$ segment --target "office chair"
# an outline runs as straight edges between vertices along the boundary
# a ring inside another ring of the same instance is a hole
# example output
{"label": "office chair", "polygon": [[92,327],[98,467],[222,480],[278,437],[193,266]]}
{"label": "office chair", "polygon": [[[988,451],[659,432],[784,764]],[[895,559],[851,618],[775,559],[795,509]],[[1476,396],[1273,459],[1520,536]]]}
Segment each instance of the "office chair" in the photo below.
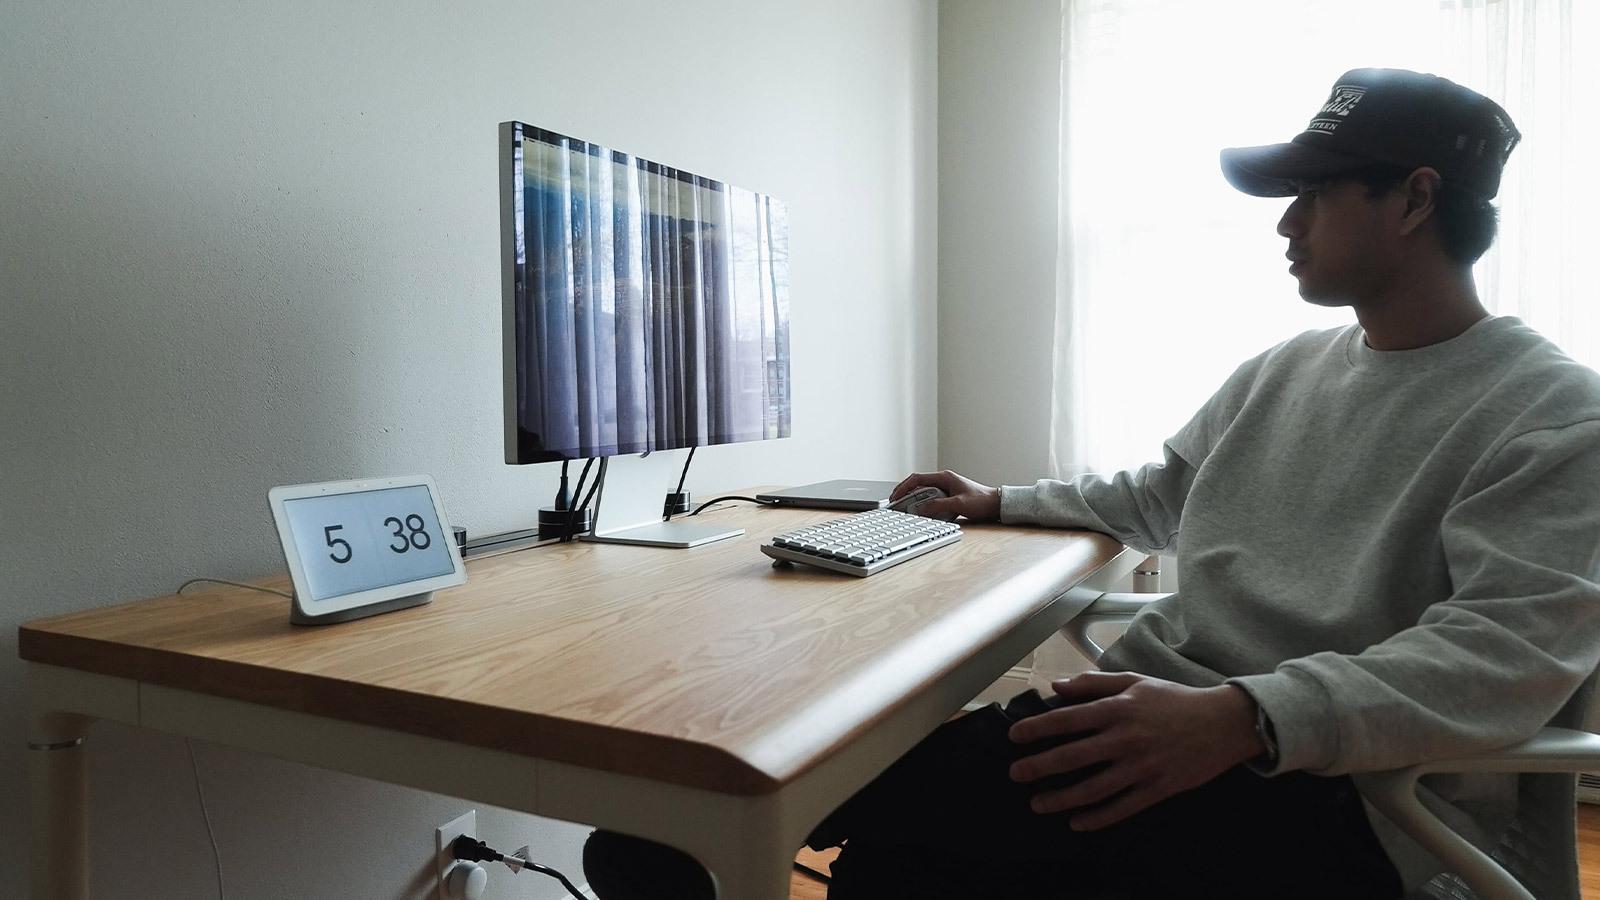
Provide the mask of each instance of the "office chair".
{"label": "office chair", "polygon": [[[1444,862],[1447,873],[1438,875],[1406,900],[1581,900],[1578,877],[1575,792],[1578,772],[1600,771],[1600,735],[1584,730],[1598,674],[1591,674],[1554,720],[1529,740],[1498,750],[1353,777],[1363,797],[1401,830]],[[1491,852],[1486,854],[1453,830],[1423,804],[1418,795],[1418,778],[1429,773],[1503,772],[1520,773],[1517,811]],[[1097,662],[1104,649],[1088,632],[1097,625],[1126,625],[1146,604],[1170,595],[1166,593],[1105,593],[1061,630],[1064,638],[1091,662]]]}

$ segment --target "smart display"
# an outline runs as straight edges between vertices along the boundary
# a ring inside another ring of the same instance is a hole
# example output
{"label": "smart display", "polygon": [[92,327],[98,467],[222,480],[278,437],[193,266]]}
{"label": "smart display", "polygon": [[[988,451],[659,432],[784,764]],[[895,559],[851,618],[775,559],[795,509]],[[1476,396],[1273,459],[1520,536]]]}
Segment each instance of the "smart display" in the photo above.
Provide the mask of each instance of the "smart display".
{"label": "smart display", "polygon": [[440,512],[433,483],[426,475],[278,487],[268,493],[293,584],[295,621],[337,621],[427,602],[433,590],[462,583],[466,574],[452,536]]}

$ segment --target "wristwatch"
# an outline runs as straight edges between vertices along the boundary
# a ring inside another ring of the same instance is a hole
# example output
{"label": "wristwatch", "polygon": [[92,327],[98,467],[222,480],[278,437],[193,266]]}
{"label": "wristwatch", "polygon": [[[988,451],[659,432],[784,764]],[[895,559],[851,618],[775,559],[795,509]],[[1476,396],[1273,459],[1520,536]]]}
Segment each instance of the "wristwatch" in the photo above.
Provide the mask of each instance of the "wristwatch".
{"label": "wristwatch", "polygon": [[1277,763],[1279,752],[1274,727],[1264,708],[1258,704],[1255,729],[1266,748],[1265,758],[1270,762]]}

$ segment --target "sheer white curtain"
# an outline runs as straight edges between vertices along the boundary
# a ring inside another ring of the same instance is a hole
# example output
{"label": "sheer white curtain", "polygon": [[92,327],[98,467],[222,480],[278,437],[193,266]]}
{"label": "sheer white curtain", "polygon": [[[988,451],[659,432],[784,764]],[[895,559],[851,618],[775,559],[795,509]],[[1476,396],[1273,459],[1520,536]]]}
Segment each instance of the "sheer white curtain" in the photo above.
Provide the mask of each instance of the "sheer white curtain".
{"label": "sheer white curtain", "polygon": [[1589,366],[1600,364],[1600,305],[1587,259],[1600,252],[1597,99],[1600,95],[1600,2],[1590,0],[1064,0],[1061,212],[1051,465],[1055,477],[1134,467],[1160,457],[1161,442],[1182,425],[1239,363],[1299,331],[1351,323],[1350,311],[1313,308],[1299,299],[1275,225],[1288,201],[1248,197],[1229,188],[1219,172],[1218,149],[1285,141],[1302,130],[1340,73],[1367,65],[1434,71],[1501,101],[1524,134],[1496,200],[1502,211],[1501,238],[1477,268],[1478,289],[1492,312],[1519,316]]}

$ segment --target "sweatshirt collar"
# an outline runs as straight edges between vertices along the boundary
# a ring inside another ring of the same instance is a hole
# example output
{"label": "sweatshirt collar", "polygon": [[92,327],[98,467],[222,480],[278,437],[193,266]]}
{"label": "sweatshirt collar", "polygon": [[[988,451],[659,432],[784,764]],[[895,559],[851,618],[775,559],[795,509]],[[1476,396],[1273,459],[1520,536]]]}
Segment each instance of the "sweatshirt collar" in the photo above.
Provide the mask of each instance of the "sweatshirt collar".
{"label": "sweatshirt collar", "polygon": [[1522,324],[1516,317],[1490,315],[1476,322],[1465,331],[1451,339],[1427,346],[1404,350],[1380,351],[1372,348],[1365,342],[1365,332],[1358,324],[1350,326],[1346,339],[1346,356],[1351,368],[1363,373],[1380,374],[1423,371],[1447,364],[1473,364],[1481,360],[1483,353],[1496,336]]}

